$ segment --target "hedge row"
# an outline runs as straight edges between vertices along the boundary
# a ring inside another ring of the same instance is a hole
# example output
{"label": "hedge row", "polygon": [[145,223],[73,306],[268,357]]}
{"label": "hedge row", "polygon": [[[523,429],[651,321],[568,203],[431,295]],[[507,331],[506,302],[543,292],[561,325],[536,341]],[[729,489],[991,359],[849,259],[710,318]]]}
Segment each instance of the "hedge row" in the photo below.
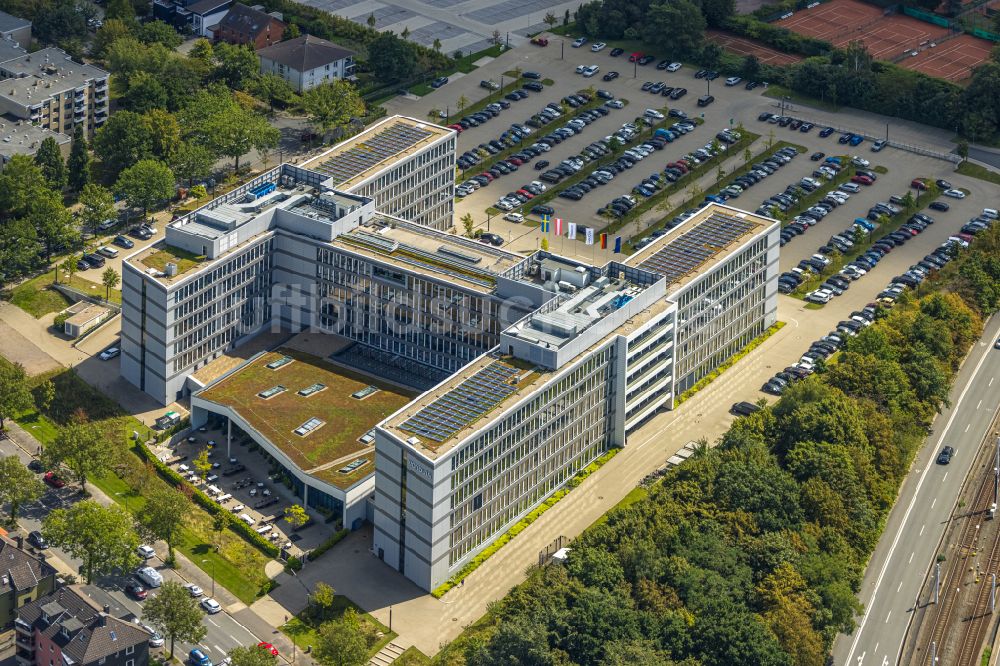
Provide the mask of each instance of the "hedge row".
{"label": "hedge row", "polygon": [[729,31],[741,36],[759,41],[783,52],[799,54],[807,56],[823,55],[832,51],[834,47],[829,42],[795,33],[785,28],[763,22],[752,16],[733,16],[726,21],[724,28]]}
{"label": "hedge row", "polygon": [[620,449],[614,448],[609,450],[571,478],[564,487],[556,491],[495,541],[471,560],[457,573],[431,593],[435,598],[441,598],[451,589],[459,584],[469,575],[507,543],[515,537],[555,504],[618,453]]}
{"label": "hedge row", "polygon": [[705,377],[700,380],[692,387],[683,393],[677,400],[673,408],[675,408],[716,379],[719,376],[759,346],[772,335],[782,328],[786,323],[782,321],[777,321],[762,334],[747,344],[747,346],[729,358],[715,370]]}
{"label": "hedge row", "polygon": [[350,530],[343,529],[336,532],[330,537],[314,549],[308,553],[308,560],[313,561],[317,559],[347,536]]}
{"label": "hedge row", "polygon": [[176,472],[159,459],[142,443],[136,443],[135,448],[136,454],[145,461],[152,464],[162,478],[175,487],[190,489],[196,502],[210,514],[215,515],[221,514],[226,516],[229,527],[251,544],[270,557],[277,557],[280,551],[278,547],[262,537],[241,521],[232,520],[230,513],[210,498],[203,492],[185,480]]}

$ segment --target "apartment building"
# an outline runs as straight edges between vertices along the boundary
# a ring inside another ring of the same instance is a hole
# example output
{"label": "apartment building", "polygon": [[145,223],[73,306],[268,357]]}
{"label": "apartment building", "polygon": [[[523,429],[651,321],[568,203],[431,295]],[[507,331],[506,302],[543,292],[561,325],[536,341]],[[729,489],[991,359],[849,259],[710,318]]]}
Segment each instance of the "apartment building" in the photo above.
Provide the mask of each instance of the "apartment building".
{"label": "apartment building", "polygon": [[[422,153],[436,164],[440,147],[454,144],[454,135],[411,119],[392,118],[319,159],[301,166],[284,165],[168,225],[163,241],[126,258],[123,267],[122,375],[163,403],[190,394],[193,426],[209,423],[226,428],[231,437],[254,441],[283,472],[306,505],[325,511],[352,528],[366,520],[374,524],[373,553],[426,590],[437,587],[529,511],[609,448],[625,446],[633,432],[776,321],[779,222],[722,205],[710,204],[638,254],[600,266],[542,250],[525,257],[388,213],[382,204],[405,210],[406,202],[360,194],[361,183],[378,189],[378,180]],[[282,340],[243,361],[226,353],[266,331]],[[425,129],[438,137],[415,133],[386,133],[394,128]],[[208,372],[224,360],[229,366],[222,374]]]}
{"label": "apartment building", "polygon": [[454,131],[411,118],[394,116],[373,125],[351,139],[304,163],[302,167],[327,176],[333,188],[374,199],[377,209],[381,212],[440,230],[447,230],[453,226],[455,151],[458,137]]}
{"label": "apartment building", "polygon": [[255,50],[265,48],[280,42],[284,33],[285,25],[281,18],[281,14],[277,12],[266,13],[261,5],[249,6],[236,1],[212,29],[214,39],[240,45],[248,45]]}
{"label": "apartment building", "polygon": [[12,626],[19,608],[49,593],[54,589],[56,571],[41,556],[29,553],[24,547],[23,538],[19,536],[13,538],[6,536],[6,532],[0,529],[0,632]]}
{"label": "apartment building", "polygon": [[31,21],[0,11],[0,41],[4,41],[11,42],[20,47],[26,48],[30,45],[32,33],[32,25]]}
{"label": "apartment building", "polygon": [[27,120],[14,118],[10,116],[0,116],[0,172],[14,155],[34,156],[44,139],[51,137],[55,140],[60,149],[63,159],[67,158],[70,152],[72,139],[68,135],[52,131],[32,124]]}
{"label": "apartment building", "polygon": [[93,134],[108,118],[108,72],[91,65],[75,63],[61,48],[49,47],[31,53],[4,41],[0,46],[0,114],[27,121],[44,129],[71,136],[75,125],[82,124],[88,134]]}

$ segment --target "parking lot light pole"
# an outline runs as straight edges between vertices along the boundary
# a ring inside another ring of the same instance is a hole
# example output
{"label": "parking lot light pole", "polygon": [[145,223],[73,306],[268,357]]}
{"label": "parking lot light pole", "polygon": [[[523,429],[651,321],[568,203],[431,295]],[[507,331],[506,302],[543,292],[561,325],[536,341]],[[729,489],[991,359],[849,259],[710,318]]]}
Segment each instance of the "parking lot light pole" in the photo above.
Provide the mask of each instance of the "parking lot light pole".
{"label": "parking lot light pole", "polygon": [[560,59],[564,59],[564,44],[565,46],[564,40],[560,40],[561,52]]}
{"label": "parking lot light pole", "polygon": [[[211,568],[211,578],[212,580],[211,595],[214,599],[215,583],[215,562],[213,559],[211,562],[212,567]],[[205,563],[209,563],[209,560],[204,559],[200,562]]]}

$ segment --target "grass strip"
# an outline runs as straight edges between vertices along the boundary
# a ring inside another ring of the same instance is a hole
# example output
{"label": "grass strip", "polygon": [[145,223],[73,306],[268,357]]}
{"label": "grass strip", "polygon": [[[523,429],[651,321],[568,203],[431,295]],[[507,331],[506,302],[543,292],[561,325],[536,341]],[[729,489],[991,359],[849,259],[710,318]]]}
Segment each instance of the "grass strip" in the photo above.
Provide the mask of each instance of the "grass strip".
{"label": "grass strip", "polygon": [[395,633],[346,597],[338,594],[334,596],[331,606],[321,610],[312,604],[279,628],[287,636],[303,651],[310,647],[315,648],[319,642],[319,634],[323,624],[340,619],[348,609],[353,609],[357,614],[366,638],[369,658],[373,656],[393,639],[397,637]]}
{"label": "grass strip", "polygon": [[[55,270],[51,270],[26,281],[11,290],[10,302],[36,318],[40,318],[48,313],[61,311],[72,303],[52,286],[55,280]],[[106,289],[103,285],[74,274],[71,279],[65,271],[59,268],[60,274],[59,283],[101,299],[105,297]],[[110,289],[110,303],[121,304],[121,292],[117,289]]]}
{"label": "grass strip", "polygon": [[956,170],[957,173],[979,179],[991,183],[1000,185],[1000,173],[997,173],[980,165],[966,161],[959,164]]}

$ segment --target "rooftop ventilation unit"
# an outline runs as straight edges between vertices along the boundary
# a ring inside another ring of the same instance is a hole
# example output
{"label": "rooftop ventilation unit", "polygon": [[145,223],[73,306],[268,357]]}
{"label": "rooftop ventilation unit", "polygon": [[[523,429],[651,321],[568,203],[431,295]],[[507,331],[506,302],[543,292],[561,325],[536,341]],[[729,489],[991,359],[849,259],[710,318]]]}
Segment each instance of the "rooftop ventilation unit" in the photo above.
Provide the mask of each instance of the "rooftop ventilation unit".
{"label": "rooftop ventilation unit", "polygon": [[177,275],[178,271],[178,267],[176,263],[172,262],[168,262],[165,266],[165,272],[168,277],[173,277]]}

